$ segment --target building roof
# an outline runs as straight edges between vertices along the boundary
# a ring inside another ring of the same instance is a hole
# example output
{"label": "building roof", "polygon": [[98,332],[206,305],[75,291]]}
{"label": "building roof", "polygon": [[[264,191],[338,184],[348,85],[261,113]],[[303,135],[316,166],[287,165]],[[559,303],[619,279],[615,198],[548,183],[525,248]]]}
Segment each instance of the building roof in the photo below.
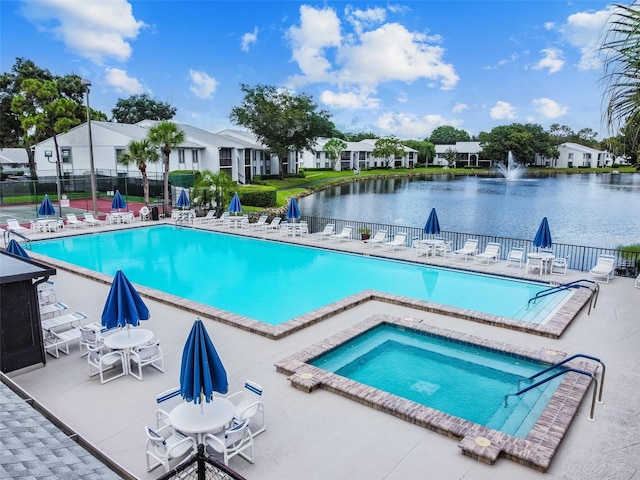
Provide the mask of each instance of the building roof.
{"label": "building roof", "polygon": [[23,148],[4,148],[0,150],[0,164],[6,167],[13,164],[17,164],[24,165],[28,164],[28,156],[26,150]]}

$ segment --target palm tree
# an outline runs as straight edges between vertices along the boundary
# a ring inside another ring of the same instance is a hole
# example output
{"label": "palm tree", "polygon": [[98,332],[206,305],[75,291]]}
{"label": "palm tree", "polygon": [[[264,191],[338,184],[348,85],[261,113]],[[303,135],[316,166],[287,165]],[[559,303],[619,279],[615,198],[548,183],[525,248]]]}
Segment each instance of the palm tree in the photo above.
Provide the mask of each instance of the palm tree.
{"label": "palm tree", "polygon": [[147,164],[151,163],[155,163],[159,161],[159,156],[157,148],[152,145],[148,140],[144,139],[139,141],[133,140],[127,145],[127,151],[120,155],[117,160],[120,164],[127,166],[133,164],[137,164],[138,168],[141,172],[145,205],[149,205],[149,185],[147,173]]}
{"label": "palm tree", "polygon": [[194,205],[201,206],[207,208],[211,208],[215,205],[216,216],[220,216],[224,210],[224,206],[229,203],[234,183],[229,176],[229,175],[223,172],[214,173],[209,170],[205,170],[196,181],[192,195]]}
{"label": "palm tree", "polygon": [[[612,130],[623,128],[640,113],[640,4],[634,3],[630,5],[615,5],[614,10],[609,20],[607,30],[600,48],[605,55],[603,80],[605,84],[605,109],[603,116],[608,126]],[[634,129],[632,135],[638,136],[638,129]]]}
{"label": "palm tree", "polygon": [[169,191],[169,160],[171,151],[184,142],[185,134],[175,123],[166,120],[161,122],[150,128],[147,137],[150,143],[160,149],[163,155],[164,171],[164,201],[163,210],[165,215],[170,214]]}

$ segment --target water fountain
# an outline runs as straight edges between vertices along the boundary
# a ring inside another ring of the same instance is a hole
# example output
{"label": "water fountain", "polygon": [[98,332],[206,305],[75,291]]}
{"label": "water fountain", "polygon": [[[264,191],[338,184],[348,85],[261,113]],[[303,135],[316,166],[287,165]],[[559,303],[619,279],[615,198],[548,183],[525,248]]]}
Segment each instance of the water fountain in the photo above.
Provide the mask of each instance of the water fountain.
{"label": "water fountain", "polygon": [[510,150],[508,153],[507,167],[501,163],[497,164],[497,169],[503,176],[507,181],[512,181],[520,179],[523,175],[525,171],[523,167],[515,163],[512,152]]}

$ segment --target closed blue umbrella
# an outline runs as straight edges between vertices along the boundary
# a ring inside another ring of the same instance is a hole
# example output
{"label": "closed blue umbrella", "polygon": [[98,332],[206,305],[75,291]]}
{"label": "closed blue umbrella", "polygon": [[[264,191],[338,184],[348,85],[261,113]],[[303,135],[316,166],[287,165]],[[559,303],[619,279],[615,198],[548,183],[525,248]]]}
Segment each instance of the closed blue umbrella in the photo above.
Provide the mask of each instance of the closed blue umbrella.
{"label": "closed blue umbrella", "polygon": [[424,233],[428,235],[437,235],[441,232],[437,214],[435,208],[432,209],[425,225],[424,229]]}
{"label": "closed blue umbrella", "polygon": [[190,206],[190,202],[185,189],[182,189],[180,194],[176,203],[176,206],[181,207],[188,207]]}
{"label": "closed blue umbrella", "polygon": [[12,254],[18,256],[22,257],[26,259],[30,259],[29,255],[27,253],[15,239],[11,239],[6,249],[7,252]]}
{"label": "closed blue umbrella", "polygon": [[43,215],[46,217],[55,215],[55,209],[47,194],[45,194],[43,201],[40,206],[38,212],[39,215]]}
{"label": "closed blue umbrella", "polygon": [[116,190],[112,203],[112,209],[118,210],[127,208],[127,205],[124,199],[121,195],[119,191],[120,190]]}
{"label": "closed blue umbrella", "polygon": [[149,311],[138,293],[121,270],[117,270],[110,291],[108,295],[102,315],[102,326],[110,329],[118,326],[123,327],[131,325],[137,326],[140,320],[148,320],[150,315]]}
{"label": "closed blue umbrella", "polygon": [[296,199],[292,197],[289,204],[286,214],[286,218],[289,220],[296,220],[300,218],[301,214]]}
{"label": "closed blue umbrella", "polygon": [[238,195],[236,191],[230,203],[228,210],[231,213],[236,214],[242,212],[242,206]]}
{"label": "closed blue umbrella", "polygon": [[185,401],[202,404],[202,400],[210,402],[214,391],[223,394],[228,392],[228,384],[226,371],[220,359],[201,319],[197,318],[193,325],[184,347],[183,351],[180,376],[180,391]]}
{"label": "closed blue umbrella", "polygon": [[544,217],[533,240],[533,244],[535,247],[546,248],[550,248],[552,245],[552,239],[550,229],[548,223],[547,217]]}

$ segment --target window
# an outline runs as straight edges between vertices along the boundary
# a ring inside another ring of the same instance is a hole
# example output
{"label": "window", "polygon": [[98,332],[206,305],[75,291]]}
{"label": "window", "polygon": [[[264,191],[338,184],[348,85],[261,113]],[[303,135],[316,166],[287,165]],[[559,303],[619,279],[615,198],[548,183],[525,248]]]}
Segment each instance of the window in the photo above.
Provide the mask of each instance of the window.
{"label": "window", "polygon": [[178,153],[179,164],[185,164],[185,151],[184,149],[180,149],[179,148]]}
{"label": "window", "polygon": [[198,153],[199,153],[197,149],[192,149],[192,169],[194,170],[198,170],[198,164],[199,160]]}
{"label": "window", "polygon": [[63,148],[62,147],[61,152],[62,163],[72,163],[72,159],[71,150],[70,148]]}
{"label": "window", "polygon": [[219,151],[220,163],[220,167],[231,167],[232,165],[232,149],[230,148],[220,148]]}

